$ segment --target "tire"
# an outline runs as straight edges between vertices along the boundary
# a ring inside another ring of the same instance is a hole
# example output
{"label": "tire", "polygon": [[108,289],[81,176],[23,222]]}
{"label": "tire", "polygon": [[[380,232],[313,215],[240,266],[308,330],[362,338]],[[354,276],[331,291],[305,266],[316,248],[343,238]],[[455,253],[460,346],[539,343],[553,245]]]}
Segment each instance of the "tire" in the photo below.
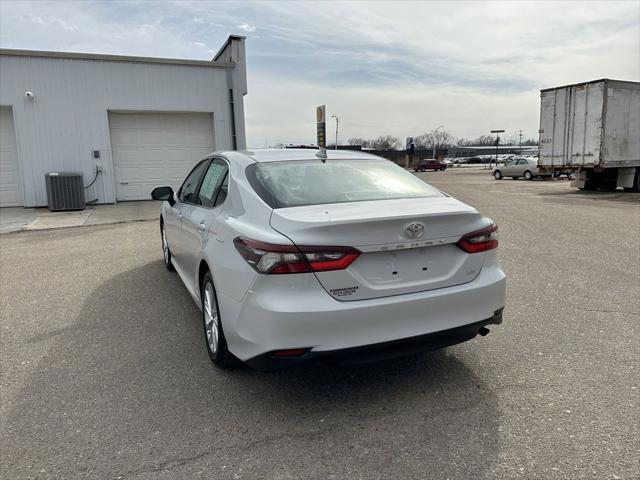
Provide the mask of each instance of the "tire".
{"label": "tire", "polygon": [[445,171],[446,169],[446,167],[442,167],[441,166],[440,171]]}
{"label": "tire", "polygon": [[166,268],[171,272],[175,272],[175,269],[172,263],[172,255],[167,242],[166,238],[166,234],[164,224],[165,223],[161,220],[160,224],[161,234],[161,239],[163,254],[163,261]]}
{"label": "tire", "polygon": [[204,276],[201,287],[202,315],[204,338],[208,354],[212,362],[217,366],[224,369],[233,366],[236,362],[236,358],[229,352],[222,327],[221,319],[216,295],[211,274],[208,271]]}
{"label": "tire", "polygon": [[631,187],[624,187],[624,191],[629,192],[640,192],[640,167],[636,167],[635,172],[633,186]]}
{"label": "tire", "polygon": [[493,175],[496,180],[500,180],[504,177],[503,176],[500,170],[496,170]]}
{"label": "tire", "polygon": [[528,170],[524,172],[524,176],[523,174],[525,180],[529,181],[533,179],[533,175],[531,171]]}

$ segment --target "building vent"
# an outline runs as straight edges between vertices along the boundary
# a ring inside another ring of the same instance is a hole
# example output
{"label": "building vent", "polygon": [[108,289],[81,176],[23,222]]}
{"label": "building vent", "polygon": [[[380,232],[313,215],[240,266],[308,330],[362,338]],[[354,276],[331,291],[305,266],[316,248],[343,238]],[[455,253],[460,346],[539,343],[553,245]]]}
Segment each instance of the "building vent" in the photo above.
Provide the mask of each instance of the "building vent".
{"label": "building vent", "polygon": [[49,211],[82,210],[85,208],[85,199],[83,177],[82,173],[55,172],[45,173],[46,186]]}

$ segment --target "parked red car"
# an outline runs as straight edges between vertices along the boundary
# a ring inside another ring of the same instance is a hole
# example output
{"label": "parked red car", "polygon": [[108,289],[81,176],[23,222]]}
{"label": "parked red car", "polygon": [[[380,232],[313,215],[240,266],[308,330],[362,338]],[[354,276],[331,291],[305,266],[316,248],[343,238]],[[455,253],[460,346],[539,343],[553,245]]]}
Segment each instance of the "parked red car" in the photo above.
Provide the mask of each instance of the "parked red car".
{"label": "parked red car", "polygon": [[437,171],[444,171],[447,167],[447,165],[437,160],[423,160],[416,164],[413,168],[415,172],[422,171],[432,170]]}

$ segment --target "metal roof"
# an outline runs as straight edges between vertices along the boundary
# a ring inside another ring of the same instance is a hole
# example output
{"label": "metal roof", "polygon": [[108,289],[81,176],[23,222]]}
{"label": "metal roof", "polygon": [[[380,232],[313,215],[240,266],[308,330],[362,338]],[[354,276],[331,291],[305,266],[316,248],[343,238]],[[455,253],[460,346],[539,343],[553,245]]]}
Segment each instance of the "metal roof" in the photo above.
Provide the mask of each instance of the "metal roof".
{"label": "metal roof", "polygon": [[[454,149],[481,150],[488,150],[495,151],[496,147],[495,144],[491,146],[460,146],[450,147]],[[534,146],[504,145],[500,144],[498,148],[501,149],[525,149],[538,148],[537,144]]]}
{"label": "metal roof", "polygon": [[600,79],[572,84],[564,85],[560,86],[541,89],[540,92],[544,92],[549,91],[566,88],[568,87],[584,85],[597,83],[604,82],[613,82],[617,84],[630,84],[636,86],[640,86],[640,82],[634,81],[622,80],[618,80],[606,78],[602,78],[604,79]]}
{"label": "metal roof", "polygon": [[0,49],[0,55],[9,56],[16,56],[54,58],[67,59],[86,60],[120,62],[143,63],[197,66],[219,68],[231,68],[235,64],[228,62],[199,60],[151,57],[131,56],[89,53],[50,51],[30,50],[16,49]]}
{"label": "metal roof", "polygon": [[212,61],[217,61],[217,60],[224,50],[234,39],[239,40],[244,40],[247,38],[244,36],[232,34],[227,39],[223,45],[222,45],[214,56]]}

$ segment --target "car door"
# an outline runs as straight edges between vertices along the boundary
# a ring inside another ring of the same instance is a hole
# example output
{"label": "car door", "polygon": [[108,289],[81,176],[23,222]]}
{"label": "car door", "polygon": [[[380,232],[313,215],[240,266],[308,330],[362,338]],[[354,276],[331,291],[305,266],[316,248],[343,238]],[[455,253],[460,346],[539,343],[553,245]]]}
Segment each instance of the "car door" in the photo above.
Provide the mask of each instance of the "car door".
{"label": "car door", "polygon": [[184,216],[197,202],[198,189],[210,163],[210,159],[205,159],[196,165],[189,174],[183,183],[176,196],[176,202],[173,208],[175,215],[175,226],[172,239],[168,238],[168,243],[172,253],[172,260],[177,270],[184,276],[185,272],[185,255],[186,251],[183,241],[182,229]]}
{"label": "car door", "polygon": [[503,175],[506,176],[514,176],[518,175],[517,170],[517,160],[511,160],[510,162],[506,163],[503,169]]}
{"label": "car door", "polygon": [[201,251],[206,240],[208,231],[214,219],[220,212],[220,207],[222,198],[218,199],[218,197],[226,196],[226,189],[222,189],[223,185],[228,174],[228,165],[225,160],[216,158],[211,161],[200,185],[196,202],[185,208],[182,219],[181,245],[184,249],[183,256],[184,275],[191,281],[193,290],[197,292],[198,265],[201,255]]}
{"label": "car door", "polygon": [[530,169],[529,166],[528,161],[525,159],[519,159],[517,162],[517,173],[519,176],[523,176],[525,171]]}

